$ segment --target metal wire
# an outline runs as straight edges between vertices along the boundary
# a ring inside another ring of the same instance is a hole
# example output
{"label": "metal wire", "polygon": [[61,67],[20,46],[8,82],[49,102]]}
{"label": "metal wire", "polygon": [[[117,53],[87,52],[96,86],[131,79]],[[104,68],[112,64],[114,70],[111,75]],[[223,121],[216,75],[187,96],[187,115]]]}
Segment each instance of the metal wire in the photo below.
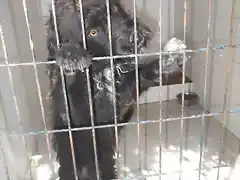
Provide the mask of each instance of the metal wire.
{"label": "metal wire", "polygon": [[[145,124],[144,127],[144,139],[145,143],[144,150],[144,169],[148,169],[148,124]],[[147,104],[148,103],[144,104],[144,119],[147,119],[148,117],[148,113]],[[146,103],[147,99],[147,94],[145,94],[144,96],[144,100]]]}
{"label": "metal wire", "polygon": [[[127,154],[127,141],[126,136],[127,138],[127,134],[126,129],[123,133],[125,134],[123,134],[124,146],[124,155],[123,159],[124,167],[126,167],[127,157],[128,159]],[[126,177],[127,173],[128,172],[124,171],[124,177]]]}
{"label": "metal wire", "polygon": [[[100,180],[99,166],[98,161],[97,149],[96,140],[96,134],[94,126],[94,119],[93,106],[93,102],[92,91],[90,79],[90,72],[88,67],[86,70],[87,81],[88,95],[89,103],[90,113],[90,117],[92,129],[92,134],[93,142],[94,154],[95,164],[96,170],[97,180]],[[79,5],[80,13],[81,19],[80,17],[81,23],[82,32],[83,46],[86,51],[87,49],[86,39],[85,30],[84,22],[83,7],[82,0],[79,0]]]}
{"label": "metal wire", "polygon": [[[7,180],[10,180],[9,170],[6,161],[7,163],[7,161],[4,155],[5,155],[4,152],[4,148],[3,148],[4,146],[2,144],[2,139],[8,138],[5,136],[1,136],[0,141],[0,160],[2,157],[2,160],[5,171],[7,178]],[[5,111],[3,102],[3,98],[1,92],[0,93],[0,108],[2,112],[1,111],[2,115],[2,119],[1,120],[3,121],[4,127],[4,129],[7,133],[9,130],[7,124],[6,112]]]}
{"label": "metal wire", "polygon": [[159,113],[160,116],[159,121],[159,180],[163,179],[162,178],[161,173],[162,173],[161,168],[162,170],[162,102],[161,98],[162,94],[162,52],[162,33],[162,0],[160,0],[159,3],[160,8],[159,9],[159,102],[160,106]]}
{"label": "metal wire", "polygon": [[[184,95],[185,89],[184,91],[185,79],[185,74],[186,64],[184,63],[186,56],[186,52],[183,52],[183,62],[182,79],[182,94],[181,111],[181,127],[180,125],[181,131],[180,148],[180,158],[179,156],[180,165],[179,180],[183,179],[182,178],[182,162],[183,156],[182,158],[183,154],[183,140],[184,132],[183,134],[184,118],[183,120],[184,114]],[[186,37],[187,27],[186,29],[187,25],[187,0],[184,0],[184,39],[183,41],[185,45],[186,43]]]}
{"label": "metal wire", "polygon": [[[11,89],[13,96],[14,103],[16,111],[17,117],[18,123],[19,121],[20,130],[20,134],[24,133],[23,132],[23,128],[22,121],[20,116],[20,112],[18,104],[18,101],[16,95],[15,88],[14,88],[12,72],[9,66],[7,66],[8,73],[9,77],[9,81],[11,86]],[[0,25],[0,33],[2,46],[5,60],[6,65],[8,65],[9,62],[7,50],[5,42],[4,34],[1,23]],[[27,155],[27,147],[26,142],[24,136],[21,136],[21,139],[23,143],[26,155]],[[32,172],[30,168],[30,173]]]}
{"label": "metal wire", "polygon": [[[116,149],[117,157],[116,156],[117,161],[117,171],[119,175],[120,164],[119,159],[119,147],[118,130],[118,125],[117,127],[118,121],[116,102],[116,94],[115,81],[114,64],[113,58],[110,59],[111,69],[111,73],[112,87],[113,105],[114,116],[115,130]],[[106,0],[107,13],[108,31],[109,44],[110,56],[111,57],[113,56],[112,39],[111,19],[110,16],[110,5],[109,0]]]}
{"label": "metal wire", "polygon": [[75,180],[78,180],[77,169],[76,165],[76,161],[74,147],[73,141],[71,128],[70,117],[68,103],[68,99],[66,89],[66,84],[64,76],[64,73],[62,67],[60,67],[60,70],[62,85],[64,98],[66,114],[67,114],[68,128],[66,132],[70,133],[69,134],[69,138],[71,149],[71,151],[73,163],[74,172]]}
{"label": "metal wire", "polygon": [[88,50],[87,49],[86,37],[85,30],[84,20],[83,9],[83,5],[82,0],[77,1],[79,2],[79,8],[80,14],[81,26],[82,30],[81,28],[82,32],[82,36],[83,44],[84,49]]}
{"label": "metal wire", "polygon": [[[147,169],[148,169],[148,128],[147,124],[145,124],[144,129],[144,139],[145,143],[144,150],[144,168]],[[147,111],[147,110],[145,107],[146,111]]]}
{"label": "metal wire", "polygon": [[[137,180],[141,179],[139,180],[145,179],[143,180],[148,179],[155,179],[158,175],[159,177],[159,173],[152,173],[154,174],[142,175],[134,177],[128,177],[127,180]],[[179,173],[179,171],[174,171],[170,173],[163,173],[160,175],[167,175],[171,174],[171,175]],[[197,171],[198,171],[198,167],[197,169],[193,169],[192,172]],[[222,166],[224,167],[228,167],[230,166],[224,165]],[[217,167],[213,167],[212,169],[217,169]],[[116,180],[124,180],[122,179],[113,179]],[[168,179],[167,177],[166,179]]]}
{"label": "metal wire", "polygon": [[[144,149],[144,169],[148,169],[148,124],[144,124],[144,140],[145,144]],[[147,119],[148,118],[148,114],[147,103],[145,103],[144,106],[144,119]],[[144,97],[144,101],[147,102],[147,94],[145,94]],[[144,3],[146,2],[145,0]]]}
{"label": "metal wire", "polygon": [[[59,48],[60,44],[59,34],[58,33],[58,29],[56,17],[55,4],[55,0],[52,0],[51,2],[52,8],[52,12],[54,27],[56,39],[57,43],[56,41],[57,45],[57,48]],[[56,63],[55,61],[54,65]]]}
{"label": "metal wire", "polygon": [[[222,156],[224,152],[225,135],[226,135],[225,129],[227,128],[229,113],[228,114],[231,94],[232,81],[233,67],[233,52],[232,48],[228,48],[228,57],[229,55],[228,61],[226,67],[226,71],[225,90],[224,96],[223,113],[223,119],[221,136],[220,149],[218,159],[219,160],[218,163],[217,180],[219,180],[221,163],[222,159]],[[236,7],[236,0],[232,0],[231,18],[230,23],[229,40],[229,44],[232,44],[233,40],[233,26],[235,25],[236,21],[236,13],[235,15]]]}
{"label": "metal wire", "polygon": [[[168,141],[169,129],[168,125],[170,124],[167,122],[165,124],[164,122],[165,128],[164,127],[165,131],[165,135],[164,146],[166,148],[168,148],[168,144],[169,146]],[[166,118],[169,118],[168,113],[169,115],[169,106],[170,105],[166,104],[165,109],[166,113],[164,114],[166,114]],[[167,100],[169,100],[169,88],[167,88]]]}
{"label": "metal wire", "polygon": [[3,146],[1,142],[1,138],[0,141],[0,159],[3,161],[0,161],[4,163],[3,164],[5,172],[7,179],[8,180],[10,180],[9,171],[7,166],[6,161],[4,154]]}
{"label": "metal wire", "polygon": [[[34,68],[35,78],[37,86],[38,95],[40,104],[40,106],[42,117],[44,128],[46,130],[47,130],[45,114],[43,103],[42,94],[39,80],[38,71],[35,63],[33,66]],[[26,0],[22,0],[24,12],[26,24],[27,25],[28,35],[31,52],[32,60],[34,62],[36,62],[34,49],[34,45],[33,45],[31,29],[28,17],[28,13],[27,9]],[[53,162],[52,160],[52,156],[50,142],[48,135],[47,133],[45,136],[47,144],[47,149],[50,161]],[[54,166],[52,162],[51,165],[51,169],[54,176],[55,176],[54,170]]]}
{"label": "metal wire", "polygon": [[[144,136],[145,140],[144,138],[145,143],[144,152],[144,169],[148,169],[148,124],[145,124],[144,127]],[[146,119],[148,118],[148,114],[147,103],[145,105],[144,111],[145,109],[144,114],[145,115],[144,118]],[[147,5],[147,0],[144,0],[142,3],[142,7],[146,7],[147,6],[146,3]],[[147,95],[146,93],[144,98],[145,102],[147,102]]]}
{"label": "metal wire", "polygon": [[[208,33],[207,46],[206,57],[205,68],[204,89],[203,106],[203,114],[207,112],[207,106],[206,108],[207,98],[207,86],[208,82],[207,80],[208,74],[209,56],[209,51],[212,44],[210,43],[212,42],[211,35],[211,16],[212,4],[212,0],[209,0],[208,3]],[[200,151],[199,168],[198,178],[199,180],[201,179],[202,163],[202,159],[204,156],[204,148],[205,130],[205,118],[203,115],[201,125],[200,142]]]}
{"label": "metal wire", "polygon": [[[0,30],[2,42],[6,64],[1,64],[0,67],[7,67],[17,114],[18,116],[21,132],[22,128],[19,109],[15,91],[10,67],[21,66],[34,66],[36,80],[44,127],[44,131],[24,133],[8,133],[0,134],[1,137],[6,135],[13,136],[22,136],[26,149],[26,143],[23,136],[32,135],[45,134],[47,143],[50,161],[51,159],[50,143],[49,141],[48,134],[63,132],[69,132],[69,137],[71,146],[75,178],[77,180],[77,172],[74,149],[72,139],[72,132],[83,130],[92,130],[94,151],[97,177],[98,180],[100,179],[99,174],[95,129],[102,128],[109,128],[114,127],[115,131],[117,158],[119,160],[119,150],[118,127],[129,125],[137,125],[138,141],[139,169],[141,169],[140,134],[140,124],[159,123],[159,145],[160,149],[159,156],[159,173],[155,174],[161,179],[163,174],[161,171],[162,167],[162,123],[168,121],[181,120],[181,127],[180,154],[179,161],[180,165],[179,180],[181,180],[183,152],[183,132],[184,120],[189,119],[201,118],[202,122],[201,123],[200,152],[200,156],[198,174],[198,178],[201,179],[202,163],[202,159],[204,156],[204,140],[205,134],[204,130],[205,124],[205,117],[211,117],[224,114],[224,122],[222,126],[221,149],[219,155],[217,180],[219,178],[221,163],[221,156],[223,153],[225,138],[225,127],[227,123],[227,118],[230,113],[238,113],[239,109],[229,110],[228,106],[229,102],[229,94],[231,82],[232,64],[232,48],[240,48],[240,44],[232,45],[232,28],[234,24],[236,0],[232,0],[232,6],[231,26],[228,45],[222,45],[212,48],[211,47],[212,52],[228,48],[230,57],[228,62],[227,69],[224,99],[224,107],[223,112],[207,114],[206,100],[207,98],[207,81],[209,58],[209,54],[211,43],[211,30],[210,26],[211,22],[211,18],[212,0],[209,0],[209,7],[208,11],[209,15],[208,24],[208,34],[207,47],[193,50],[183,50],[178,52],[183,54],[183,59],[185,60],[187,52],[206,52],[204,87],[204,95],[203,102],[204,100],[203,113],[199,115],[195,115],[184,117],[184,88],[182,90],[181,118],[170,118],[162,119],[162,104],[161,100],[162,92],[162,55],[169,54],[172,52],[162,52],[162,44],[161,46],[162,36],[161,34],[162,30],[162,0],[160,0],[159,25],[159,33],[160,49],[158,53],[138,54],[137,49],[136,0],[133,0],[134,8],[134,28],[135,54],[129,55],[119,55],[113,56],[112,47],[111,25],[110,10],[110,5],[109,0],[106,0],[108,27],[109,37],[110,57],[94,57],[93,60],[103,60],[110,59],[112,80],[113,96],[114,125],[109,125],[95,126],[94,122],[93,103],[89,69],[86,70],[90,109],[91,127],[77,128],[71,128],[70,122],[65,80],[62,68],[60,68],[61,72],[61,77],[63,84],[63,90],[68,121],[68,129],[47,131],[41,90],[38,77],[38,73],[36,65],[41,64],[53,64],[57,61],[40,62],[36,62],[31,34],[31,30],[29,22],[26,4],[26,0],[22,0],[24,9],[25,17],[27,25],[30,44],[33,62],[25,63],[9,63],[1,25],[0,26]],[[114,69],[114,59],[118,58],[135,58],[136,90],[137,122],[117,123],[117,118],[116,95]],[[139,111],[139,100],[138,57],[143,57],[146,56],[159,56],[159,80],[160,78],[159,87],[160,107],[159,111],[160,117],[158,120],[154,120],[140,121]],[[83,46],[87,50],[84,24],[82,0],[79,0],[79,5],[80,9],[83,40]],[[187,20],[187,0],[184,0],[184,44],[186,44]],[[54,0],[52,0],[52,5],[55,30],[58,48],[59,46],[59,38],[56,20],[56,15],[55,11]],[[183,62],[182,85],[184,87],[185,83],[185,70],[186,66]],[[117,170],[119,170],[119,161],[117,162]]]}
{"label": "metal wire", "polygon": [[88,68],[86,69],[87,81],[88,93],[89,97],[90,113],[91,121],[92,131],[94,151],[95,164],[96,168],[97,180],[100,180],[100,177],[98,163],[97,149],[96,140],[96,136],[94,122],[93,106],[92,93],[91,87],[90,85],[90,81],[89,70]]}
{"label": "metal wire", "polygon": [[[24,136],[31,135],[35,135],[47,133],[51,134],[56,133],[63,132],[67,132],[70,130],[66,129],[60,129],[62,130],[57,130],[39,131],[35,132],[33,131],[26,133],[4,133],[0,134],[0,136],[8,135],[9,136],[19,136],[23,135]],[[155,123],[159,123],[159,120],[142,120],[144,121],[137,122],[119,123],[116,125],[119,127],[123,127],[123,126],[143,124]],[[184,120],[189,119],[203,118],[202,117],[202,116],[209,117],[213,117],[223,115],[223,112],[219,112],[221,113],[214,113],[194,115],[183,117]],[[73,131],[88,130],[92,130],[93,127],[83,127],[79,128],[71,128],[70,131],[75,132]],[[102,125],[94,126],[95,129],[102,128],[116,127],[115,126],[115,125],[110,124],[108,125]],[[170,118],[162,119],[162,122],[166,122],[179,120],[183,119],[180,117],[178,118]],[[229,114],[233,114],[238,113],[240,112],[238,109],[238,111],[232,110],[234,111],[229,111]]]}
{"label": "metal wire", "polygon": [[[138,76],[139,78],[138,65],[138,59],[137,55],[138,51],[137,46],[137,22],[136,17],[137,19],[136,10],[136,0],[133,0],[134,17],[134,37],[135,53],[135,68],[136,84],[136,98],[137,114],[137,122],[140,122],[139,107],[139,80]],[[137,127],[138,144],[138,148],[139,164],[139,170],[143,169],[142,168],[141,163],[141,153],[140,149],[141,151],[140,144],[140,124],[138,124]]]}
{"label": "metal wire", "polygon": [[[75,180],[78,180],[76,164],[75,155],[74,147],[72,137],[71,126],[70,121],[70,117],[68,103],[68,99],[66,89],[66,85],[65,81],[62,67],[60,67],[61,81],[62,81],[63,91],[65,107],[67,117],[68,125],[68,130],[67,130],[69,134],[69,138],[71,149],[71,151],[73,163],[74,172]],[[57,19],[55,9],[55,0],[52,0],[52,9],[54,25],[55,30],[55,34],[57,41],[57,46],[59,49],[60,43],[59,45],[60,41],[58,32]]]}
{"label": "metal wire", "polygon": [[[140,57],[145,57],[158,56],[161,54],[158,52],[154,52],[156,53],[144,53],[138,54],[120,55],[109,56],[93,57],[92,60],[94,61],[112,59],[110,58],[117,59],[130,58],[134,58],[135,56]],[[4,64],[0,64],[0,67],[4,67],[8,66],[12,67],[17,66],[28,66],[36,64],[36,65],[45,64],[56,64],[56,61],[54,60],[50,61],[38,62],[17,63],[9,63],[8,65]],[[206,52],[207,50],[207,48],[199,48],[197,49],[189,49],[177,51],[161,52],[162,55],[168,55],[172,53],[189,53]],[[223,50],[229,48],[240,48],[240,44],[224,45],[225,44],[221,45],[211,48],[212,53],[213,52],[217,50]]]}

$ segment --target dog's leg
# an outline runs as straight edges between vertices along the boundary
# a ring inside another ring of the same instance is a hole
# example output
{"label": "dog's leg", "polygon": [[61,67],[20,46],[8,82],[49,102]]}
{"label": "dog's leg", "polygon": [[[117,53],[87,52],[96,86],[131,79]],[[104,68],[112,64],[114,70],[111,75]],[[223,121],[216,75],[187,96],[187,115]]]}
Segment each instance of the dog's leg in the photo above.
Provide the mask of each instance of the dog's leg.
{"label": "dog's leg", "polygon": [[[71,143],[69,137],[69,133],[67,132],[63,132],[57,133],[54,135],[55,137],[57,157],[60,165],[58,172],[60,180],[75,180],[74,164],[73,157],[73,153],[74,153],[75,162],[76,168],[76,174],[79,180],[88,180],[86,179],[96,180],[96,171],[94,157],[93,145],[92,136],[92,131],[90,130],[83,130],[81,131],[73,131],[72,134],[72,139],[73,151],[72,151],[71,147]],[[108,179],[103,179],[106,180]]]}
{"label": "dog's leg", "polygon": [[[58,111],[65,125],[67,125],[68,118],[66,113],[64,91],[66,92],[67,97],[68,101],[67,104],[69,108],[70,113],[71,122],[79,122],[79,121],[72,103],[72,98],[73,98],[70,92],[71,86],[75,83],[77,75],[79,77],[85,78],[85,69],[90,67],[91,63],[91,57],[86,50],[81,47],[80,45],[75,44],[70,44],[66,43],[62,44],[60,48],[56,50],[54,46],[50,42],[55,42],[55,38],[52,35],[55,33],[50,33],[49,36],[49,44],[48,46],[50,50],[52,56],[55,56],[56,64],[50,66],[50,72],[52,73],[51,77],[57,77],[58,79],[55,78],[55,84],[58,83],[58,87],[56,88],[57,94],[55,98],[58,103]],[[63,70],[63,80],[60,75],[59,66],[61,66]],[[85,87],[85,84],[84,79],[83,81],[80,88]],[[62,80],[66,81],[65,82],[65,89],[63,89],[63,84]],[[51,81],[53,78],[50,77]]]}
{"label": "dog's leg", "polygon": [[60,165],[58,172],[60,180],[75,180],[74,172],[72,155],[70,141],[68,132],[59,132],[61,133],[56,133],[54,134],[54,138],[55,148],[54,148],[57,154],[57,158]]}
{"label": "dog's leg", "polygon": [[103,127],[105,128],[102,128],[96,129],[97,150],[98,154],[99,164],[99,168],[102,180],[106,180],[117,179],[117,173],[115,167],[115,158],[114,160],[115,152],[115,137],[113,133],[113,128]]}

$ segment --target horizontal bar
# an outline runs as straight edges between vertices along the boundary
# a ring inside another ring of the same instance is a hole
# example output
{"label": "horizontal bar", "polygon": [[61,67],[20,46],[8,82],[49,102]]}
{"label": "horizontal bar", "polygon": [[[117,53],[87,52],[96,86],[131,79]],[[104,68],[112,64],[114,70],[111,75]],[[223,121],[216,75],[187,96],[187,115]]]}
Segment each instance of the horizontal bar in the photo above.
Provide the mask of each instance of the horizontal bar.
{"label": "horizontal bar", "polygon": [[[164,175],[166,176],[167,175],[179,174],[180,173],[180,171],[173,171],[175,172],[163,173],[155,173],[148,175],[142,175],[134,177],[129,177],[122,179],[117,178],[119,179],[113,179],[116,180],[126,180],[124,179],[130,180],[132,179],[133,180],[145,178],[146,180],[146,178],[150,178],[155,176]],[[223,165],[220,167],[230,167],[227,165]],[[191,170],[192,171],[198,171],[198,168],[196,169]],[[210,169],[217,169],[217,167],[213,167]],[[184,171],[185,170],[181,171],[182,172],[186,172],[190,170],[186,170]]]}
{"label": "horizontal bar", "polygon": [[[19,136],[34,135],[43,134],[47,133],[50,134],[62,132],[67,132],[72,131],[70,132],[85,130],[92,130],[94,127],[94,129],[103,128],[115,127],[116,126],[115,124],[110,124],[106,125],[100,125],[92,127],[87,127],[75,128],[58,130],[42,131],[35,132],[21,133],[9,133],[11,134],[3,133],[5,134],[0,133],[0,136]],[[157,120],[148,120],[137,122],[120,123],[116,125],[118,126],[121,126],[119,127],[130,125],[146,124],[155,123],[159,123],[159,119]],[[182,118],[185,119],[192,119],[204,117],[212,117],[216,116],[223,115],[223,112],[220,112],[216,113],[212,113],[195,115],[184,117]],[[177,117],[179,118],[170,118],[162,119],[162,122],[166,122],[170,121],[181,120],[181,117]],[[238,108],[234,108],[234,109],[229,111],[230,114],[240,113],[240,107]]]}
{"label": "horizontal bar", "polygon": [[[92,60],[103,60],[110,59],[115,58],[113,59],[126,58],[134,58],[135,56],[140,57],[158,56],[163,55],[167,55],[173,53],[184,53],[184,52],[188,53],[205,52],[207,51],[207,48],[201,48],[193,50],[189,49],[178,51],[173,51],[163,52],[163,50],[160,54],[159,52],[153,53],[132,54],[128,55],[123,55],[109,56],[97,57],[93,57]],[[45,64],[54,64],[57,62],[53,60],[54,61],[37,62],[19,63],[18,63],[0,64],[0,67],[5,67],[9,66],[11,67],[20,66],[24,66]],[[228,48],[240,48],[240,44],[237,44],[229,46],[227,45],[220,45],[212,48],[212,51],[221,50]]]}

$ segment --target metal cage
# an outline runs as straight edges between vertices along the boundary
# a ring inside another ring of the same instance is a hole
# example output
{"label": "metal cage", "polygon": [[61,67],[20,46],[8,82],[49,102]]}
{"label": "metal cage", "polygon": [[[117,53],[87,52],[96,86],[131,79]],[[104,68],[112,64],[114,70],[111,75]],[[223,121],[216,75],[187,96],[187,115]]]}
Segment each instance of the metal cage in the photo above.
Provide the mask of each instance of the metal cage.
{"label": "metal cage", "polygon": [[[112,69],[114,65],[113,61],[117,58],[131,57],[135,58],[135,66],[137,70],[139,57],[158,56],[161,64],[162,55],[167,53],[162,51],[162,42],[178,33],[186,45],[190,37],[195,41],[189,48],[181,52],[185,58],[187,52],[193,56],[189,64],[183,64],[181,91],[184,95],[185,79],[188,75],[196,85],[192,88],[200,95],[200,105],[196,105],[202,110],[197,111],[193,108],[184,106],[184,96],[181,97],[181,107],[173,104],[172,108],[178,108],[178,114],[174,116],[169,115],[173,110],[167,106],[175,101],[163,101],[165,93],[163,91],[162,76],[158,87],[159,99],[155,104],[140,104],[139,85],[140,80],[136,79],[137,98],[135,116],[136,121],[118,124],[117,120],[116,99],[114,99],[114,109],[115,125],[94,126],[94,112],[90,105],[92,127],[84,128],[71,128],[69,122],[69,129],[63,130],[71,135],[72,131],[91,129],[94,141],[95,163],[98,168],[95,134],[95,128],[115,127],[116,161],[117,170],[122,173],[121,179],[203,179],[208,178],[212,180],[227,179],[238,179],[235,172],[238,166],[239,138],[236,128],[238,126],[239,100],[237,90],[236,69],[240,67],[237,59],[239,44],[238,15],[240,11],[239,4],[236,0],[223,1],[219,0],[190,1],[186,0],[160,0],[157,14],[159,32],[156,31],[156,38],[159,42],[158,51],[142,54],[137,53],[137,40],[135,36],[135,54],[114,57],[111,50],[109,57],[94,57],[93,60],[110,59]],[[52,176],[56,176],[55,157],[51,149],[50,139],[52,134],[60,131],[49,130],[48,115],[46,111],[47,105],[43,95],[47,94],[47,85],[45,73],[43,69],[46,64],[56,63],[54,61],[46,62],[46,49],[42,48],[44,42],[44,21],[41,15],[44,1],[23,1],[3,0],[0,4],[0,22],[1,46],[0,53],[1,57],[0,72],[2,73],[0,82],[1,108],[0,161],[0,172],[2,180],[39,179],[51,179],[45,173],[43,165],[37,173],[37,167],[44,163],[49,165]],[[135,127],[137,141],[135,149],[138,163],[133,165],[136,169],[136,175],[125,163],[130,157],[119,152],[132,151],[126,142],[131,134]],[[186,157],[191,139],[189,132],[191,121],[195,121],[199,125],[193,127],[192,132],[197,133],[198,141],[192,149],[198,149],[195,153],[195,161],[196,167],[188,169],[187,165],[190,160]],[[156,127],[155,132],[157,145],[157,154],[154,160],[149,157],[148,140],[149,132],[147,126],[152,125]],[[142,6],[142,11],[137,11],[141,14],[145,7],[153,8],[153,1],[144,1],[133,0],[127,1],[127,5],[131,5],[134,18],[135,35],[137,32],[136,23],[137,7]],[[219,37],[217,22],[220,27],[225,29],[218,18],[220,13],[224,14],[222,23],[227,23],[228,36],[224,30],[225,37]],[[207,158],[211,143],[216,143],[216,149],[210,163]],[[213,62],[215,53],[225,54],[226,60],[219,62]],[[109,33],[111,31],[111,22],[109,6],[110,0],[106,0]],[[118,130],[119,126],[125,126],[123,139],[119,139]],[[177,148],[169,144],[169,138],[180,140]],[[89,71],[86,71],[88,79],[88,93],[91,94]],[[215,80],[211,79],[214,67],[218,67],[218,72],[214,76]],[[171,130],[172,123],[178,128],[179,134],[172,135],[177,130]],[[154,161],[156,167],[147,167],[147,161]],[[177,160],[172,160],[170,156],[164,156],[170,153]],[[81,15],[82,13],[82,0],[79,0]],[[169,172],[164,172],[167,166],[171,165]],[[197,28],[204,27],[203,35]],[[224,79],[218,81],[219,75],[223,75]],[[52,0],[52,9],[54,15],[54,0]],[[149,119],[147,112],[155,116]],[[44,173],[47,177],[40,177],[39,173]],[[215,90],[213,85],[214,81],[218,83]],[[114,85],[114,74],[112,70],[113,87]],[[90,95],[89,100],[91,105],[93,100]],[[209,175],[210,170],[214,170],[213,175]],[[65,99],[67,103],[67,96],[64,88]],[[173,166],[177,166],[177,171],[173,170]],[[99,171],[97,167],[97,176],[99,180]],[[108,37],[111,43],[111,32]],[[159,70],[161,75],[162,69],[160,65]],[[211,127],[216,130],[211,133]],[[220,95],[213,95],[221,91]],[[68,113],[68,107],[66,102],[66,110]],[[84,40],[84,49],[87,44]],[[136,78],[139,73],[136,69]],[[56,33],[57,35],[57,27],[55,22]],[[217,144],[213,139],[218,139]],[[230,160],[226,159],[227,153]],[[128,133],[127,127],[131,127]],[[224,167],[230,167],[226,171]],[[85,32],[82,37],[85,39]],[[201,19],[201,14],[205,17]],[[151,111],[154,107],[156,111]],[[83,18],[82,25],[84,30]],[[74,160],[74,152],[72,154]]]}

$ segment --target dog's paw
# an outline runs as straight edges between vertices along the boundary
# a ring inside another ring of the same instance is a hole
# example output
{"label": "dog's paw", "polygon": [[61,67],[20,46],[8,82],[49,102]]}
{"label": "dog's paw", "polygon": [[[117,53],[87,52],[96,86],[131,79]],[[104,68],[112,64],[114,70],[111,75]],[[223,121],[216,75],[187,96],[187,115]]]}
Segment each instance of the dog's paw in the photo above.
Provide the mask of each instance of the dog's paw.
{"label": "dog's paw", "polygon": [[56,61],[57,65],[63,66],[62,67],[65,72],[72,73],[79,71],[83,71],[82,72],[91,65],[92,61],[92,57],[86,52],[86,50],[78,46],[74,45],[65,44],[57,51],[56,56]]}

